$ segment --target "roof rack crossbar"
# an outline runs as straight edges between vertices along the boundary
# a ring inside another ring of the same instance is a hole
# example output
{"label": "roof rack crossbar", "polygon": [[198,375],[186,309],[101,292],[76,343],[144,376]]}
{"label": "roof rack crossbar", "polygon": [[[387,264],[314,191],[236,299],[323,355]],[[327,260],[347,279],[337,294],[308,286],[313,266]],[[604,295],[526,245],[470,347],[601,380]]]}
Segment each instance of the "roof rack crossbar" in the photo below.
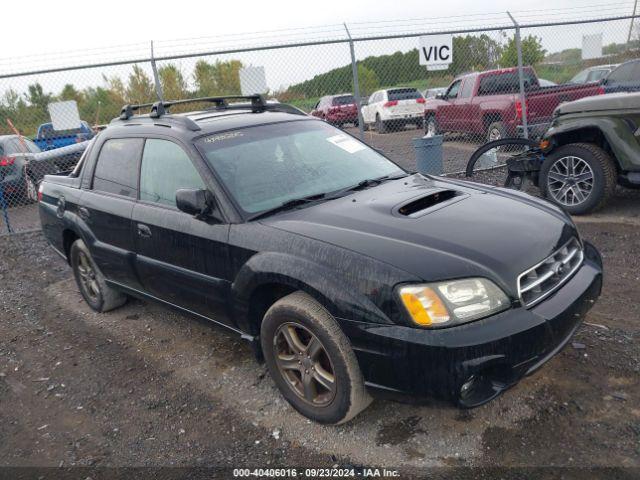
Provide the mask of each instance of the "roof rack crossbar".
{"label": "roof rack crossbar", "polygon": [[151,103],[147,103],[145,104],[127,104],[122,107],[120,117],[118,117],[122,120],[127,120],[133,116],[134,112],[144,108],[152,107],[154,105]]}

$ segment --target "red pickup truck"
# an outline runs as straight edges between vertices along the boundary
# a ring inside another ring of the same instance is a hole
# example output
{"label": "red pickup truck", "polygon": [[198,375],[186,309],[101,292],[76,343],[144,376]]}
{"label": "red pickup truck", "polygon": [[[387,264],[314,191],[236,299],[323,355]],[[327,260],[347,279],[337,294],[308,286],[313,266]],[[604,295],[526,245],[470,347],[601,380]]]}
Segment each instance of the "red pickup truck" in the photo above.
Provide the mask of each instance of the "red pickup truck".
{"label": "red pickup truck", "polygon": [[[435,133],[456,132],[485,135],[488,141],[510,136],[517,136],[521,133],[523,110],[519,94],[519,80],[517,68],[507,68],[466,74],[458,77],[452,82],[443,95],[425,102],[425,130]],[[527,118],[530,136],[539,136],[545,131],[557,106],[561,103],[604,93],[603,88],[598,84],[570,84],[541,87],[533,67],[526,67],[522,70],[524,74]]]}

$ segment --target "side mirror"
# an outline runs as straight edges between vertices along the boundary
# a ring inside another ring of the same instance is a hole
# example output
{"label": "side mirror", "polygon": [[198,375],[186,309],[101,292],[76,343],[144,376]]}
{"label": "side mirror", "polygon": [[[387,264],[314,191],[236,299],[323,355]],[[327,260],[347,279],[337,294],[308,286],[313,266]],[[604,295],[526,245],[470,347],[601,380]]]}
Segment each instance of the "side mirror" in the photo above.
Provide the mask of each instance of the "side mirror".
{"label": "side mirror", "polygon": [[446,94],[444,93],[437,93],[435,97],[436,99],[445,100],[446,98]]}
{"label": "side mirror", "polygon": [[179,210],[183,212],[194,216],[197,218],[202,219],[210,215],[213,211],[215,207],[215,200],[213,195],[207,190],[178,189],[176,193],[176,205]]}

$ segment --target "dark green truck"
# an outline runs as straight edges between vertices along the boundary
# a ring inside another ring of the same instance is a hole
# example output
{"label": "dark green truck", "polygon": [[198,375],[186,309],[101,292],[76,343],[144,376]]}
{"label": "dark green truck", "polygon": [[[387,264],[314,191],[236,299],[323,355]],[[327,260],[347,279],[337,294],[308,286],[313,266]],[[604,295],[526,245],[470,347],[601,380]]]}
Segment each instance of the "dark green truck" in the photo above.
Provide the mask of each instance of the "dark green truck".
{"label": "dark green truck", "polygon": [[640,93],[618,93],[589,97],[563,104],[556,108],[550,128],[544,135],[541,144],[545,157],[540,173],[539,185],[546,197],[561,205],[571,214],[583,214],[602,207],[613,193],[618,184],[632,188],[640,188]]}

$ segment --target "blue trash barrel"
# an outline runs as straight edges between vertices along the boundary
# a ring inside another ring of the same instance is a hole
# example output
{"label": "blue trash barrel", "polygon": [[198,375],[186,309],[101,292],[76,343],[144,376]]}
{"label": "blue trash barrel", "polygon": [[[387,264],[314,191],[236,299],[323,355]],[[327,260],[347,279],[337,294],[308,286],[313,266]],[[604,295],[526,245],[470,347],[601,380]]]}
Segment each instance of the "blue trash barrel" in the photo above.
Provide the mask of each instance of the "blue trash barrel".
{"label": "blue trash barrel", "polygon": [[436,135],[431,137],[424,137],[411,139],[415,149],[417,169],[419,173],[437,175],[442,175],[443,171],[443,135]]}

